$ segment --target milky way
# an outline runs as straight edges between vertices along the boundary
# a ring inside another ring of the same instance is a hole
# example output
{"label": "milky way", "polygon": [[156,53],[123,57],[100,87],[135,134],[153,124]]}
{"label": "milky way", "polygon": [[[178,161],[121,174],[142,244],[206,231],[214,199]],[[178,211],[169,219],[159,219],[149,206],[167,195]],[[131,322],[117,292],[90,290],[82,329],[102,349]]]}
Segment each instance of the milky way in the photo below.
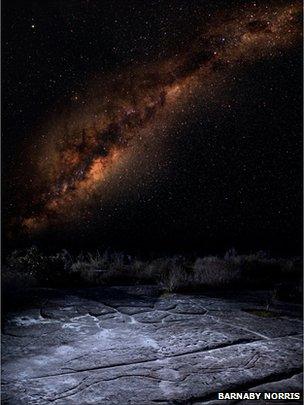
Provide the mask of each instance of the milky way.
{"label": "milky way", "polygon": [[230,73],[237,75],[239,70],[263,58],[270,58],[295,45],[301,34],[301,2],[286,2],[280,5],[268,4],[258,5],[254,3],[227,15],[223,13],[215,15],[208,25],[204,26],[197,38],[186,50],[182,49],[175,55],[154,63],[139,63],[107,76],[97,77],[89,83],[85,92],[74,95],[72,101],[73,107],[60,107],[62,110],[41,126],[33,154],[35,162],[35,172],[31,174],[33,181],[33,196],[30,206],[26,207],[21,222],[22,229],[30,233],[36,232],[90,215],[90,201],[97,197],[102,200],[117,184],[115,174],[122,176],[132,161],[136,160],[140,162],[142,152],[141,145],[163,136],[174,126],[192,98],[198,101],[200,97],[221,98],[226,90]]}

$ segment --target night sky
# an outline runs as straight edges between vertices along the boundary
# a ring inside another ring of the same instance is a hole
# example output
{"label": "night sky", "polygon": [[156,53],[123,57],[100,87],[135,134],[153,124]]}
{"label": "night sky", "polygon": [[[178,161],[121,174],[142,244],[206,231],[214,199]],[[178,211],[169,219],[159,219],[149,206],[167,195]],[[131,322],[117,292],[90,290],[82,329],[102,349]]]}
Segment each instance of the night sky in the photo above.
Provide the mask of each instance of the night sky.
{"label": "night sky", "polygon": [[302,197],[302,86],[301,1],[250,1],[166,0],[132,1],[106,0],[28,1],[2,0],[2,217],[4,246],[10,248],[34,243],[46,247],[85,249],[108,247],[139,252],[180,252],[221,253],[232,247],[245,252],[261,249],[282,255],[301,253]]}

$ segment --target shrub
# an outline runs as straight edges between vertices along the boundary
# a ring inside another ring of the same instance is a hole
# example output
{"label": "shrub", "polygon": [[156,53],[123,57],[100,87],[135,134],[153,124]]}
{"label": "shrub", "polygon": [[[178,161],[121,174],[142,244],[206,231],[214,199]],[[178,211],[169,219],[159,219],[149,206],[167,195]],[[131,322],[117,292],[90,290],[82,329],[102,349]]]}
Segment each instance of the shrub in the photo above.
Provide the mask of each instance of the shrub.
{"label": "shrub", "polygon": [[220,286],[229,285],[235,282],[240,280],[241,271],[239,266],[231,259],[227,260],[216,257],[212,257],[198,258],[195,262],[193,268],[193,285],[212,286]]}
{"label": "shrub", "polygon": [[166,291],[171,292],[178,290],[183,287],[187,284],[189,268],[188,269],[188,264],[184,257],[180,256],[176,256],[166,259],[162,259],[160,262],[158,278],[160,284]]}
{"label": "shrub", "polygon": [[62,281],[70,266],[72,259],[68,252],[64,250],[60,253],[53,255],[46,255],[39,250],[36,246],[34,246],[27,249],[16,250],[11,253],[7,260],[6,273],[14,273],[16,278],[27,278],[33,280],[34,284],[38,283],[44,285],[44,284],[55,283],[60,279]]}

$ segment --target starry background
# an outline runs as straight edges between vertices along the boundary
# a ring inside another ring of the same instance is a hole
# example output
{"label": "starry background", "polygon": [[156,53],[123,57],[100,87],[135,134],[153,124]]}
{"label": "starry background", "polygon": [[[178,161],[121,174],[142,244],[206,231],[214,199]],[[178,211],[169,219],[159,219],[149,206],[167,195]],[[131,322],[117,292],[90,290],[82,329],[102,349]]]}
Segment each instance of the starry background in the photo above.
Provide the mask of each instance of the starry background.
{"label": "starry background", "polygon": [[[9,240],[4,237],[4,246],[9,248],[30,243],[76,248],[108,247],[145,252],[181,252],[220,253],[232,247],[245,252],[263,249],[281,255],[297,254],[301,253],[302,195],[302,51],[299,46],[268,60],[258,61],[233,78],[233,87],[212,107],[195,108],[195,117],[187,118],[169,135],[176,140],[168,146],[164,168],[151,172],[148,189],[139,182],[124,200],[113,201],[88,222],[79,224],[78,229],[28,240]],[[3,224],[16,215],[21,200],[26,198],[29,184],[24,184],[23,167],[28,145],[36,141],[31,136],[32,128],[61,100],[71,99],[84,87],[92,74],[120,69],[138,61],[156,61],[173,54],[193,41],[204,19],[228,3],[223,1],[204,1],[152,0],[148,2],[129,0],[116,0],[20,1],[3,1],[2,12],[2,115]],[[231,1],[229,7],[238,7],[241,2]]]}

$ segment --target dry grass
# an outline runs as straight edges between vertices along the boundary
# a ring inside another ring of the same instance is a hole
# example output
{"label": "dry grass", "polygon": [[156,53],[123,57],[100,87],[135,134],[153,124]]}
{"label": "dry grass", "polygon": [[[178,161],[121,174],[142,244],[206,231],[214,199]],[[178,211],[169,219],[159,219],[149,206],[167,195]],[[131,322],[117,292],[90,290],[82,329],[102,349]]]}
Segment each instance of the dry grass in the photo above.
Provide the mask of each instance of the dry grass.
{"label": "dry grass", "polygon": [[182,256],[164,257],[146,261],[120,253],[100,252],[84,254],[74,257],[64,251],[55,255],[46,255],[33,246],[32,248],[20,251],[15,251],[8,259],[3,271],[2,284],[10,286],[35,285],[69,286],[125,284],[156,284],[161,286],[163,290],[169,292],[187,290],[197,290],[215,288],[225,288],[239,286],[248,286],[252,288],[272,288],[281,283],[286,284],[290,280],[296,281],[301,279],[301,259],[282,259],[269,257],[263,252],[247,255],[238,255],[233,250],[226,253],[225,257],[211,256],[191,260]]}

